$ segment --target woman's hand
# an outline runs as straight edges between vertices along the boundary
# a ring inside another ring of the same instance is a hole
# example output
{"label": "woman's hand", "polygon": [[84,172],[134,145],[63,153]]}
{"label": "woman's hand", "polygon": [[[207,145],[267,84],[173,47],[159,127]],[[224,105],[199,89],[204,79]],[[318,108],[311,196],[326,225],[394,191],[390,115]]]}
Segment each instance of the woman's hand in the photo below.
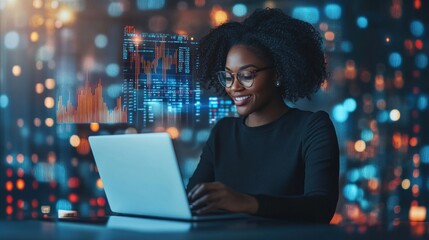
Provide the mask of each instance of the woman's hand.
{"label": "woman's hand", "polygon": [[203,214],[211,211],[220,209],[225,210],[232,212],[243,212],[251,214],[256,214],[258,207],[258,202],[254,197],[234,191],[223,184],[219,182],[211,182],[209,183],[204,183],[198,184],[188,193],[188,197],[190,204],[191,210],[196,212],[198,214]]}

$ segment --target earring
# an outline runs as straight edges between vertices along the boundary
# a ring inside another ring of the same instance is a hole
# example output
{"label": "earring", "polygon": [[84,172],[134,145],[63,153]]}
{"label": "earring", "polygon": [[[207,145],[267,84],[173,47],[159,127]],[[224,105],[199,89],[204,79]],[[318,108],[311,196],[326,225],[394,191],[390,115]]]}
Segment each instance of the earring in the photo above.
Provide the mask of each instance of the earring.
{"label": "earring", "polygon": [[275,86],[278,87],[281,85],[280,81],[277,80],[275,83]]}

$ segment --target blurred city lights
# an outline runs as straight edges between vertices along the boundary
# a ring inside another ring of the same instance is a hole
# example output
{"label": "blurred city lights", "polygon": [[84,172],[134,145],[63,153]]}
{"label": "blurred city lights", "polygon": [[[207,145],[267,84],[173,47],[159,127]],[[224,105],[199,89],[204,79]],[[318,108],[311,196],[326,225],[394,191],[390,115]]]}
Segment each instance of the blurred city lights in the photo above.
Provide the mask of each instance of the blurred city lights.
{"label": "blurred city lights", "polygon": [[101,179],[99,179],[101,178],[97,179],[96,184],[97,188],[102,189],[103,189],[103,184]]}
{"label": "blurred city lights", "polygon": [[17,48],[19,44],[20,40],[19,34],[17,32],[13,31],[9,32],[7,32],[4,36],[4,43],[5,47],[12,50]]}
{"label": "blurred city lights", "polygon": [[37,83],[35,86],[35,92],[38,94],[40,94],[44,92],[44,85],[41,83]]}
{"label": "blurred city lights", "polygon": [[108,39],[106,35],[102,34],[97,34],[94,40],[94,42],[97,48],[104,48],[106,47],[108,43]]}
{"label": "blurred city lights", "polygon": [[213,26],[218,26],[228,21],[228,16],[227,12],[223,10],[220,6],[216,5],[212,8],[212,10],[210,14]]}
{"label": "blurred city lights", "polygon": [[341,123],[341,122],[345,122],[348,118],[348,112],[342,104],[338,104],[333,108],[333,112],[332,112],[334,120]]}
{"label": "blurred city lights", "polygon": [[389,55],[389,64],[393,67],[399,67],[402,63],[402,59],[401,55],[397,52],[394,52]]}
{"label": "blurred city lights", "polygon": [[354,112],[356,110],[357,106],[356,100],[353,98],[348,98],[344,100],[343,105],[346,111],[347,110],[349,112]]}
{"label": "blurred city lights", "polygon": [[74,21],[74,17],[73,13],[70,9],[66,8],[62,8],[58,13],[57,17],[61,22],[65,23],[69,23],[73,21]]}
{"label": "blurred city lights", "polygon": [[340,5],[336,4],[327,4],[324,9],[324,12],[327,17],[331,19],[336,20],[340,19],[342,14],[342,9]]}
{"label": "blurred city lights", "polygon": [[120,69],[118,64],[114,63],[111,63],[107,65],[105,70],[107,75],[111,77],[115,77],[118,76],[119,72]]}
{"label": "blurred city lights", "polygon": [[110,16],[113,17],[117,17],[121,16],[124,12],[124,7],[122,2],[113,2],[109,3],[107,11]]}
{"label": "blurred city lights", "polygon": [[428,105],[428,97],[424,95],[420,96],[419,96],[417,103],[417,106],[419,110],[423,110],[427,109]]}
{"label": "blurred city lights", "polygon": [[424,26],[422,22],[417,20],[415,20],[410,23],[410,31],[415,37],[419,37],[423,35],[424,31]]}
{"label": "blurred city lights", "polygon": [[292,11],[292,17],[314,24],[318,22],[320,16],[318,8],[314,7],[295,7]]}
{"label": "blurred city lights", "polygon": [[400,116],[400,111],[396,109],[392,109],[394,110],[391,110],[389,115],[391,120],[393,121],[397,121],[399,120],[401,115]]}
{"label": "blurred city lights", "polygon": [[426,213],[427,211],[425,206],[411,206],[409,213],[409,220],[412,221],[425,221],[426,219]]}
{"label": "blurred city lights", "polygon": [[78,147],[80,143],[80,139],[79,136],[75,135],[72,135],[70,138],[70,145],[74,147]]}
{"label": "blurred city lights", "polygon": [[344,186],[343,190],[343,194],[345,198],[351,201],[355,201],[357,199],[359,191],[359,188],[354,184],[348,184]]}
{"label": "blurred city lights", "polygon": [[335,34],[333,32],[329,31],[325,33],[324,36],[327,41],[333,41],[335,38]]}
{"label": "blurred city lights", "polygon": [[20,76],[22,71],[20,66],[19,65],[15,65],[12,67],[12,71],[13,75],[17,77]]}
{"label": "blurred city lights", "polygon": [[46,118],[45,121],[45,125],[49,127],[52,127],[54,124],[54,120],[51,118]]}
{"label": "blurred city lights", "polygon": [[367,27],[368,25],[368,21],[366,17],[362,16],[361,16],[357,18],[356,22],[359,28],[363,28],[363,29]]}
{"label": "blurred city lights", "polygon": [[5,108],[7,107],[9,103],[9,99],[7,95],[0,95],[0,108]]}
{"label": "blurred city lights", "polygon": [[99,123],[90,123],[90,127],[91,131],[95,132],[99,131],[100,127]]}
{"label": "blurred city lights", "polygon": [[170,127],[166,129],[166,132],[169,133],[169,134],[172,139],[176,139],[178,138],[180,133],[179,132],[177,128],[175,127]]}
{"label": "blurred city lights", "polygon": [[357,140],[359,141],[356,141],[354,145],[355,149],[357,152],[361,152],[365,151],[366,147],[366,143],[362,140]]}
{"label": "blurred city lights", "polygon": [[39,40],[39,36],[38,32],[32,32],[30,35],[30,40],[33,42],[37,42]]}
{"label": "blurred city lights", "polygon": [[420,158],[421,162],[428,164],[429,164],[429,145],[427,145],[423,146],[420,150]]}
{"label": "blurred city lights", "polygon": [[137,5],[138,9],[142,10],[159,9],[163,8],[165,4],[165,0],[137,0]]}
{"label": "blurred city lights", "polygon": [[50,90],[54,89],[55,87],[55,80],[51,78],[49,78],[45,80],[45,87]]}
{"label": "blurred city lights", "polygon": [[366,129],[361,132],[361,136],[362,140],[366,141],[367,142],[371,141],[373,139],[374,135],[374,134],[371,130],[367,129]]}
{"label": "blurred city lights", "polygon": [[55,104],[55,100],[51,97],[46,97],[44,101],[44,104],[46,108],[53,108]]}
{"label": "blurred city lights", "polygon": [[416,55],[415,59],[415,63],[417,68],[422,69],[426,68],[428,65],[428,59],[427,55],[423,53],[420,53]]}
{"label": "blurred city lights", "polygon": [[247,13],[247,6],[245,4],[241,4],[241,3],[239,4],[235,4],[232,9],[232,13],[236,16],[238,17],[242,17],[246,15]]}
{"label": "blurred city lights", "polygon": [[342,41],[340,47],[343,52],[349,53],[353,50],[353,46],[351,42],[349,41]]}

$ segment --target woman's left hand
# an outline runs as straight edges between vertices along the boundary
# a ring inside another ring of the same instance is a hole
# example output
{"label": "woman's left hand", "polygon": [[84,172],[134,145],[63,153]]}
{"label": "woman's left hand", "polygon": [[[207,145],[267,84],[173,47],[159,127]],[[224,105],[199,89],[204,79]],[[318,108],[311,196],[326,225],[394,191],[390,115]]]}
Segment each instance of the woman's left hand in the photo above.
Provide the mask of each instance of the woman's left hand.
{"label": "woman's left hand", "polygon": [[203,214],[211,211],[220,209],[225,210],[232,212],[245,212],[251,214],[255,214],[257,210],[258,206],[258,202],[254,197],[244,194],[235,191],[229,188],[222,183],[218,182],[211,182],[198,184],[188,193],[188,198],[191,205],[191,210],[195,211],[198,214]]}

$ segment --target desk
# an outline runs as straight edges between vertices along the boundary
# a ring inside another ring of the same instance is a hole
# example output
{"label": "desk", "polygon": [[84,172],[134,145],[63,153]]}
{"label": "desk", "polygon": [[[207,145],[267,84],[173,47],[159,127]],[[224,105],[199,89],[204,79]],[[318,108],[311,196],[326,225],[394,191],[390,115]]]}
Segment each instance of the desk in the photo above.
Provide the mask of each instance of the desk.
{"label": "desk", "polygon": [[207,240],[214,239],[218,240],[237,239],[297,239],[301,240],[312,239],[320,240],[329,239],[429,239],[428,229],[429,223],[418,223],[417,228],[413,227],[409,223],[405,223],[391,229],[380,226],[366,227],[348,224],[338,226],[334,225],[300,224],[293,224],[285,222],[262,219],[231,220],[195,223],[139,218],[114,216],[109,218],[105,223],[98,224],[34,220],[9,221],[5,220],[0,220],[0,239],[202,239]]}

